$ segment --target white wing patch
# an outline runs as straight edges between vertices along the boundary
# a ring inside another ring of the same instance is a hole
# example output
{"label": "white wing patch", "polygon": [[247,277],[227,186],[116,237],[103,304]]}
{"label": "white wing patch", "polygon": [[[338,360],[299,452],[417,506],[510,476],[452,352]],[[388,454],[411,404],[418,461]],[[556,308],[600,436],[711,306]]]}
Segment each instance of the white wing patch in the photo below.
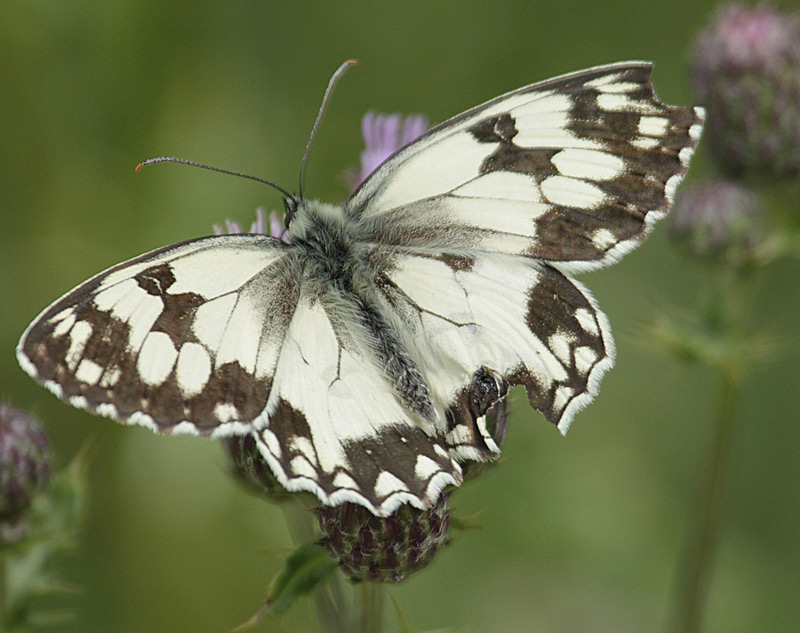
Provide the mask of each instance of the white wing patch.
{"label": "white wing patch", "polygon": [[[480,176],[453,190],[452,195],[472,198],[489,199],[512,200],[528,203],[541,201],[541,192],[535,181],[526,175],[508,172],[498,171]],[[543,206],[543,212],[548,208]]]}
{"label": "white wing patch", "polygon": [[546,199],[553,205],[567,206],[587,210],[595,209],[605,202],[606,196],[602,189],[591,183],[579,178],[568,177],[563,175],[554,175],[543,180],[541,184],[542,191]]}
{"label": "white wing patch", "polygon": [[565,149],[556,153],[551,160],[553,164],[561,175],[576,178],[594,180],[610,180],[624,173],[625,167],[625,161],[620,157],[605,151],[582,149]]}
{"label": "white wing patch", "polygon": [[[402,165],[402,171],[387,180],[378,198],[373,201],[365,212],[370,215],[384,209],[396,208],[418,200],[438,195],[456,188],[477,174],[486,155],[485,150],[466,135],[453,135],[433,142],[422,152],[409,157]],[[457,163],[452,160],[453,156],[459,156]]]}

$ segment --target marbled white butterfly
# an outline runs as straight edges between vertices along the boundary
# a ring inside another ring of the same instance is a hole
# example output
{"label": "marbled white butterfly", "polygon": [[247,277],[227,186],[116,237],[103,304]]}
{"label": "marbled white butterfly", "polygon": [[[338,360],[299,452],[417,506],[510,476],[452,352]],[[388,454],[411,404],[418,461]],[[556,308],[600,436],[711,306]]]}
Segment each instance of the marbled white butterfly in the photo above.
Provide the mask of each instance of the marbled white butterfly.
{"label": "marbled white butterfly", "polygon": [[43,311],[22,336],[17,352],[21,367],[54,393],[76,407],[165,434],[186,433],[214,437],[251,434],[278,480],[290,490],[313,491],[324,504],[360,503],[378,515],[388,515],[402,503],[428,508],[445,486],[461,483],[461,461],[490,459],[500,451],[486,428],[486,411],[515,385],[524,385],[531,405],[565,433],[574,415],[595,396],[602,375],[613,365],[614,347],[608,323],[587,290],[570,275],[610,264],[637,245],[669,208],[702,132],[703,110],[663,105],[653,92],[650,63],[632,62],[597,67],[517,89],[442,123],[391,156],[342,205],[327,204],[292,194],[285,199],[290,244],[262,234],[237,234],[206,237],[164,247],[108,269],[77,287]]}

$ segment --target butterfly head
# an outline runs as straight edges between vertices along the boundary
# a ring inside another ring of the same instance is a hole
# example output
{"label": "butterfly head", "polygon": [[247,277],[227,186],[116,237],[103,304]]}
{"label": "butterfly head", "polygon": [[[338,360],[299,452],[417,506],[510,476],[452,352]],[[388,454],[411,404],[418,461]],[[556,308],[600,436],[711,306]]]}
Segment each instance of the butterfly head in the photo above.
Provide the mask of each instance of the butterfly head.
{"label": "butterfly head", "polygon": [[290,225],[297,213],[298,208],[301,203],[301,199],[297,196],[291,195],[283,198],[283,204],[285,212],[284,221],[284,226],[288,229]]}

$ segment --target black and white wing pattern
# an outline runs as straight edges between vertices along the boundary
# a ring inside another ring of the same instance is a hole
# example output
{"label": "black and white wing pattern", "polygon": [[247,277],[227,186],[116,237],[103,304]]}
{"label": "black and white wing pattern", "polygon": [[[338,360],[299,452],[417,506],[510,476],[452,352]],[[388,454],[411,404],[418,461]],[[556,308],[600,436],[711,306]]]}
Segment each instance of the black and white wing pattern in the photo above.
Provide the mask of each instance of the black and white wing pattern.
{"label": "black and white wing pattern", "polygon": [[51,391],[74,406],[128,423],[141,425],[158,432],[221,436],[245,432],[262,412],[271,387],[280,348],[299,297],[294,260],[286,243],[264,235],[226,235],[199,239],[155,250],[98,274],[46,308],[23,334],[16,353],[22,367]]}
{"label": "black and white wing pattern", "polygon": [[525,386],[531,405],[565,432],[575,413],[595,396],[601,377],[613,364],[614,348],[607,320],[588,292],[568,275],[612,262],[643,239],[655,220],[667,211],[701,133],[702,110],[662,105],[652,90],[649,63],[632,62],[590,69],[516,90],[443,123],[390,158],[341,207],[296,198],[287,201],[290,243],[256,234],[208,237],[158,249],[98,274],[45,309],[22,336],[16,352],[22,368],[69,404],[154,431],[210,436],[251,435],[277,479],[288,489],[312,491],[324,504],[358,503],[385,517],[403,503],[429,508],[444,487],[461,483],[461,461],[489,459],[500,451],[487,429],[486,412],[515,385]]}
{"label": "black and white wing pattern", "polygon": [[520,255],[545,261],[560,269],[575,272],[611,263],[640,242],[652,226],[670,207],[677,186],[687,172],[689,161],[702,134],[703,109],[667,106],[660,102],[651,86],[651,63],[633,62],[603,66],[559,77],[513,91],[446,121],[396,153],[362,184],[349,201],[348,212],[366,223],[371,241],[430,250],[463,248]]}
{"label": "black and white wing pattern", "polygon": [[376,276],[385,311],[395,317],[394,325],[425,378],[444,426],[449,448],[456,459],[486,460],[500,451],[486,430],[486,412],[513,385],[525,385],[531,405],[565,433],[574,414],[589,402],[596,393],[601,377],[613,365],[614,345],[606,318],[597,308],[590,294],[579,284],[548,264],[517,256],[486,252],[425,254],[398,247],[381,247],[374,252],[386,266]]}

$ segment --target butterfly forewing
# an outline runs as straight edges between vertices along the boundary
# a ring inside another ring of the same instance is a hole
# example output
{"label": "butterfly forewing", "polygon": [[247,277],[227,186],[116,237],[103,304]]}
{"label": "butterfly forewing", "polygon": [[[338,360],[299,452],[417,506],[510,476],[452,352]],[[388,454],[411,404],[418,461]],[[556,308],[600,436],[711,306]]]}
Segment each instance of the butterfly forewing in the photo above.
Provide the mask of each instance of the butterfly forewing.
{"label": "butterfly forewing", "polygon": [[223,435],[243,427],[262,412],[270,388],[280,346],[297,300],[296,272],[285,244],[265,236],[233,235],[206,238],[154,251],[99,274],[49,306],[23,335],[18,348],[19,363],[34,377],[69,403],[125,422],[145,425],[157,431]]}
{"label": "butterfly forewing", "polygon": [[580,270],[609,263],[637,244],[670,205],[678,182],[684,177],[702,128],[702,110],[668,106],[659,101],[650,83],[651,63],[624,63],[587,70],[519,89],[449,120],[394,155],[368,179],[349,201],[349,213],[364,220],[374,241],[427,249],[465,248],[521,255],[551,262],[565,270]]}

